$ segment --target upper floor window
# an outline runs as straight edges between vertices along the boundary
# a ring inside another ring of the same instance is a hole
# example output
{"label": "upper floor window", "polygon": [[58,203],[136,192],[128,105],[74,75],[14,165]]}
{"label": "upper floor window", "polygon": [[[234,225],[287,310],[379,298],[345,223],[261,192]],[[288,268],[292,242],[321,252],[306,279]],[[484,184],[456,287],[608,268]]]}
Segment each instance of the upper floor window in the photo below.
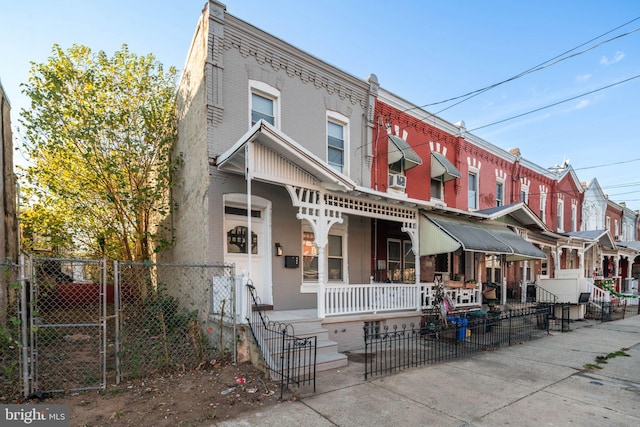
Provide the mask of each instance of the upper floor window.
{"label": "upper floor window", "polygon": [[468,177],[468,209],[478,209],[478,174],[474,172],[469,172]]}
{"label": "upper floor window", "polygon": [[337,112],[329,111],[327,114],[327,162],[332,168],[341,173],[348,173],[348,167],[347,163],[348,157],[348,138],[349,132],[348,123],[348,118]]}
{"label": "upper floor window", "polygon": [[528,201],[529,189],[527,185],[521,185],[520,197],[520,201],[526,204],[528,204]]}
{"label": "upper floor window", "polygon": [[620,235],[619,228],[619,223],[617,219],[615,219],[614,222],[614,228],[615,236],[619,236]]}
{"label": "upper floor window", "polygon": [[504,182],[497,181],[496,186],[496,206],[499,207],[504,205]]}
{"label": "upper floor window", "polygon": [[564,204],[563,200],[559,200],[558,202],[557,217],[557,225],[558,231],[564,231]]}
{"label": "upper floor window", "polygon": [[611,231],[611,219],[608,215],[606,218],[606,228],[610,233]]}
{"label": "upper floor window", "polygon": [[252,126],[261,119],[277,128],[280,126],[279,119],[279,103],[280,91],[263,82],[255,81],[250,81],[250,117],[251,121],[250,125]]}
{"label": "upper floor window", "polygon": [[546,224],[546,201],[547,197],[546,193],[541,193],[540,196],[540,218],[544,224],[545,222]]}
{"label": "upper floor window", "polygon": [[571,231],[577,231],[577,209],[576,205],[572,205],[571,210]]}
{"label": "upper floor window", "polygon": [[437,177],[433,178],[433,176],[430,181],[430,187],[431,191],[430,194],[432,199],[442,200],[443,202],[444,198],[444,186],[441,177]]}

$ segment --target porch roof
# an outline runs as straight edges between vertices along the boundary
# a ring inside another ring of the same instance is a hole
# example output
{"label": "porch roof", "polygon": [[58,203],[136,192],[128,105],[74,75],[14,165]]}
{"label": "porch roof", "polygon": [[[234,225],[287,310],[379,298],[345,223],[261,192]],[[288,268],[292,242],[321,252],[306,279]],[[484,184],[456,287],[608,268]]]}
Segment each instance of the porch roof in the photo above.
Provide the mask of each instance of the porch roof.
{"label": "porch roof", "polygon": [[584,231],[577,231],[575,232],[559,233],[568,237],[574,237],[587,240],[593,243],[597,243],[604,249],[609,249],[611,250],[616,249],[616,245],[611,236],[608,230],[588,230]]}
{"label": "porch roof", "polygon": [[546,259],[546,255],[539,249],[518,235],[502,224],[490,222],[473,222],[469,220],[422,213],[420,220],[420,255],[431,255],[452,252],[460,248],[467,251],[501,254],[505,254],[508,261],[514,261],[530,259]]}
{"label": "porch roof", "polygon": [[[249,174],[251,178],[271,183],[301,185],[308,187],[320,187],[332,190],[347,192],[355,190],[356,184],[349,177],[336,171],[315,155],[282,132],[261,119],[230,148],[216,159],[218,170],[245,175]],[[251,153],[247,156],[247,147]]]}

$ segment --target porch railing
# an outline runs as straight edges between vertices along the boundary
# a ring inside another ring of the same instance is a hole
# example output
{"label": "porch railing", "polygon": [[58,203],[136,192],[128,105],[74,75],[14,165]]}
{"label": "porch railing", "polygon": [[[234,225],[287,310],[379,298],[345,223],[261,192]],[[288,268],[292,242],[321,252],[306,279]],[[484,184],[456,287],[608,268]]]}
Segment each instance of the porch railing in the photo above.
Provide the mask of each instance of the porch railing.
{"label": "porch railing", "polygon": [[[433,307],[435,291],[435,283],[410,284],[400,283],[371,283],[369,284],[326,284],[325,289],[325,316],[333,316],[398,311],[419,311]],[[471,289],[459,288],[445,288],[447,293],[458,308],[476,306],[481,303],[480,286]]]}

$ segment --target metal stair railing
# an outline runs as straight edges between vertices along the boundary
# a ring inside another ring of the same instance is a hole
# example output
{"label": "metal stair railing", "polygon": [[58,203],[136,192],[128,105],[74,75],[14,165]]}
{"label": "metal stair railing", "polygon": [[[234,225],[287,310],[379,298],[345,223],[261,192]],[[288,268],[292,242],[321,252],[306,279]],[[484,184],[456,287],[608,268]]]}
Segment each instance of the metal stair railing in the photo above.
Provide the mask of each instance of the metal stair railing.
{"label": "metal stair railing", "polygon": [[296,337],[294,327],[290,324],[270,320],[264,312],[263,307],[254,287],[251,283],[247,283],[247,288],[252,304],[251,315],[246,319],[272,380],[280,380],[281,399],[285,387],[292,385],[300,386],[307,384],[311,384],[315,393],[315,385],[317,353],[317,336],[305,337]]}

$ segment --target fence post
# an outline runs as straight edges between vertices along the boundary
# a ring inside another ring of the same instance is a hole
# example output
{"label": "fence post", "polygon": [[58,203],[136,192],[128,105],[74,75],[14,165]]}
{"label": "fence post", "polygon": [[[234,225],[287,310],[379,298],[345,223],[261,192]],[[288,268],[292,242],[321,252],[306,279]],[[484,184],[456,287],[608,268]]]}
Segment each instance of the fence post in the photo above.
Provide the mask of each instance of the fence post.
{"label": "fence post", "polygon": [[244,276],[240,274],[236,274],[234,278],[235,278],[235,290],[237,309],[236,309],[239,319],[239,323],[243,324],[247,324],[247,318],[250,312],[250,308],[251,302],[247,295],[248,294],[244,288]]}
{"label": "fence post", "polygon": [[114,314],[115,318],[114,323],[114,342],[115,360],[116,380],[116,384],[119,384],[121,379],[120,352],[120,289],[119,282],[120,278],[119,271],[119,264],[117,260],[113,262],[114,268]]}
{"label": "fence post", "polygon": [[29,386],[29,362],[28,322],[28,314],[29,306],[27,302],[27,283],[25,263],[25,254],[20,254],[19,259],[21,294],[21,324],[22,346],[23,392],[25,398],[28,396],[30,391]]}

